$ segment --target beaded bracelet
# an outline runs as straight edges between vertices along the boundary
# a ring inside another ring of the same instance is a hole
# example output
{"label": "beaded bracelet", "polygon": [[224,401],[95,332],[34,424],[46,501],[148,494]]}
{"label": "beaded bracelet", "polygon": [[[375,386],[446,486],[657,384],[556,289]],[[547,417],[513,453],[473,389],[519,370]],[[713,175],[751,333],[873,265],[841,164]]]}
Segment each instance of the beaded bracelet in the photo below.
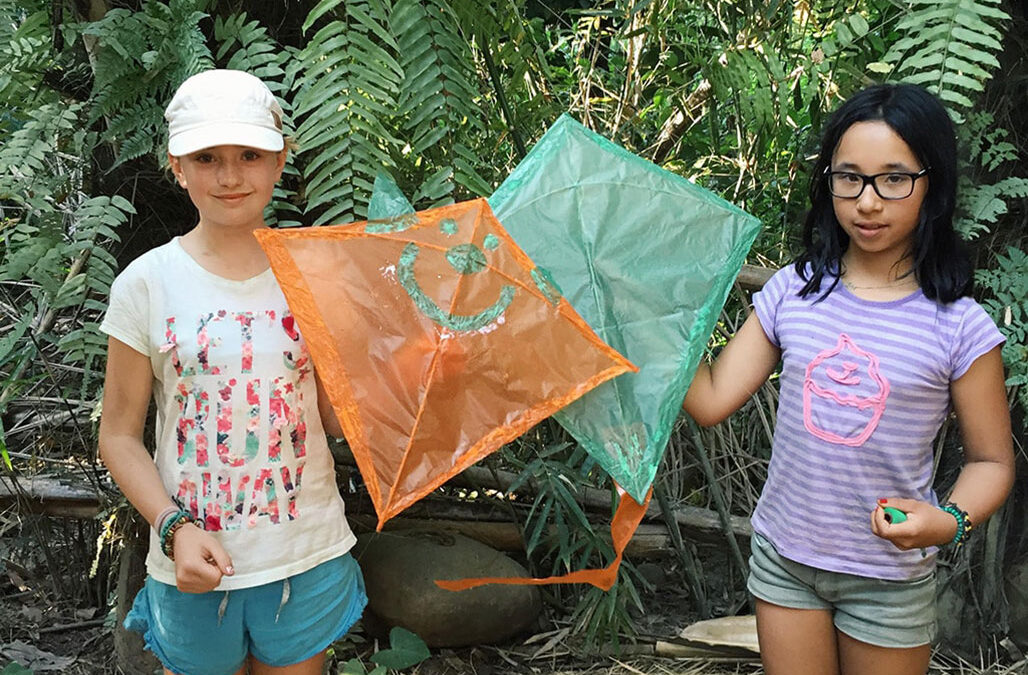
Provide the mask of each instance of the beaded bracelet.
{"label": "beaded bracelet", "polygon": [[962,510],[954,502],[948,502],[942,507],[942,510],[952,515],[957,521],[957,531],[951,543],[958,548],[963,545],[970,535],[973,528],[973,524],[966,511]]}
{"label": "beaded bracelet", "polygon": [[162,523],[159,535],[161,550],[169,559],[174,560],[174,536],[178,529],[187,524],[195,522],[191,515],[186,510],[180,510]]}

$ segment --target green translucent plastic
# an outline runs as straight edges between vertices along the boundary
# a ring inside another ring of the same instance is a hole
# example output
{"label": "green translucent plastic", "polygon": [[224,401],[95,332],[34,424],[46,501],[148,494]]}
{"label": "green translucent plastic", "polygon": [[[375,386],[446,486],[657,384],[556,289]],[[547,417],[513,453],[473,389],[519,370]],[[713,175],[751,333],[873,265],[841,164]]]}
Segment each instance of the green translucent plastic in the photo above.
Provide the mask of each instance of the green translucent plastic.
{"label": "green translucent plastic", "polygon": [[[639,372],[625,374],[601,385],[554,416],[634,500],[642,502],[651,484],[695,370],[730,288],[759,229],[759,221],[716,195],[623,149],[564,115],[554,124],[488,201],[502,225],[539,267],[533,274],[541,288],[551,289],[556,302],[562,294],[603,340],[641,368]],[[401,218],[415,211],[388,175],[378,175],[368,219],[386,221],[377,227],[402,228]]]}
{"label": "green translucent plastic", "polygon": [[401,191],[393,179],[386,172],[379,172],[376,176],[367,214],[369,225],[374,225],[373,221],[388,221],[406,215],[415,213],[414,208]]}
{"label": "green translucent plastic", "polygon": [[564,296],[605,342],[641,368],[638,373],[626,373],[600,386],[555,414],[555,418],[637,502],[644,498],[654,478],[691,379],[732,284],[759,229],[759,220],[714,194],[623,149],[564,115],[553,125],[488,201],[504,228],[537,265],[545,269]]}

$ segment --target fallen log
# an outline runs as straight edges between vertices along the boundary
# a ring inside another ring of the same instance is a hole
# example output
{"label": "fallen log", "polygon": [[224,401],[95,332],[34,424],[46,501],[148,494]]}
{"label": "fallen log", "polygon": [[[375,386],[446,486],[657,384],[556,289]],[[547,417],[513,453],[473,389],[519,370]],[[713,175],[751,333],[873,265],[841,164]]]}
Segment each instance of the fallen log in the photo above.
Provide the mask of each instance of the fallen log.
{"label": "fallen log", "polygon": [[6,508],[16,504],[30,513],[87,520],[96,517],[100,510],[101,499],[97,488],[83,477],[25,476],[14,478],[9,475],[0,475],[0,508]]}
{"label": "fallen log", "polygon": [[743,289],[753,291],[760,290],[763,286],[777,270],[765,267],[750,265],[743,265],[736,280]]}
{"label": "fallen log", "polygon": [[[521,553],[525,552],[525,543],[519,523],[507,521],[458,520],[433,518],[413,518],[400,515],[388,521],[382,529],[386,532],[400,531],[460,534],[485,544],[499,551]],[[642,524],[626,547],[625,554],[634,559],[652,558],[666,555],[671,548],[670,537],[665,526],[656,524]],[[348,513],[348,519],[357,532],[369,532],[375,530],[376,518],[372,515]],[[605,532],[598,526],[602,537],[609,542],[609,530]],[[550,526],[550,531],[555,533],[557,528]]]}
{"label": "fallen log", "polygon": [[[496,500],[484,498],[479,502],[465,500],[460,502],[421,501],[401,515],[387,522],[386,529],[400,527],[409,522],[416,528],[428,529],[425,523],[437,523],[489,544],[495,538],[499,550],[524,550],[519,532],[515,538],[513,533],[517,528],[513,515],[505,515]],[[92,519],[100,513],[102,499],[96,487],[79,476],[60,477],[48,476],[20,477],[16,482],[9,476],[0,476],[0,508],[7,508],[15,504],[31,513],[80,519]],[[712,541],[724,537],[718,515],[711,510],[684,505],[675,506],[674,520],[696,539]],[[493,489],[506,493],[516,476],[511,473],[472,466],[451,482],[477,489]],[[670,548],[666,527],[662,524],[643,523],[636,537],[641,537],[638,550],[651,552],[658,547]],[[348,517],[366,529],[375,529],[376,519],[366,499],[346,497]],[[590,511],[611,514],[611,496],[608,491],[585,487],[580,493],[580,503]],[[731,522],[733,534],[749,538],[751,530],[747,519],[733,515]],[[663,517],[658,505],[651,504],[645,517],[651,521]],[[523,486],[520,491],[527,495],[534,494],[529,486]]]}
{"label": "fallen log", "polygon": [[[717,512],[703,508],[680,504],[674,506],[674,518],[677,523],[702,539],[721,538],[724,534]],[[477,488],[493,489],[506,493],[514,482],[516,475],[509,472],[474,466],[467,469],[451,482]],[[605,511],[612,514],[611,492],[605,490],[586,487],[578,491],[579,503],[593,511]],[[753,533],[748,518],[734,515],[729,518],[732,533],[748,539]],[[662,511],[655,502],[650,502],[644,520],[654,520],[662,518]],[[518,489],[530,495],[535,492],[527,485]]]}

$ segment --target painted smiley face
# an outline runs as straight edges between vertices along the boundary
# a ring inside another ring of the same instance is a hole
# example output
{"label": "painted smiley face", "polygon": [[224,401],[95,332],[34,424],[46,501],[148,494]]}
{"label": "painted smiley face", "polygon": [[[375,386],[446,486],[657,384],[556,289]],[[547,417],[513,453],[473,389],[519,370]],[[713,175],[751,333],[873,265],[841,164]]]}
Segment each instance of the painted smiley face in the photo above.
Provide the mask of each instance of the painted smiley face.
{"label": "painted smiley face", "polygon": [[[414,266],[421,249],[416,243],[410,242],[403,248],[397,267],[397,279],[407,294],[423,314],[440,326],[455,332],[466,332],[479,330],[499,318],[509,306],[515,296],[515,286],[503,285],[496,301],[482,311],[471,314],[463,314],[445,311],[423,291],[416,278]],[[451,267],[460,275],[469,276],[482,272],[488,266],[485,251],[475,243],[461,243],[447,249],[445,255]],[[456,235],[458,230],[457,222],[448,218],[439,223],[441,231],[448,236]],[[488,234],[483,241],[484,248],[489,251],[496,250],[502,242],[494,235]]]}
{"label": "painted smiley face", "polygon": [[885,409],[890,390],[889,381],[881,374],[877,356],[863,350],[846,334],[840,334],[837,345],[821,352],[807,366],[803,390],[804,427],[813,435],[828,442],[854,447],[862,445],[876,429]]}

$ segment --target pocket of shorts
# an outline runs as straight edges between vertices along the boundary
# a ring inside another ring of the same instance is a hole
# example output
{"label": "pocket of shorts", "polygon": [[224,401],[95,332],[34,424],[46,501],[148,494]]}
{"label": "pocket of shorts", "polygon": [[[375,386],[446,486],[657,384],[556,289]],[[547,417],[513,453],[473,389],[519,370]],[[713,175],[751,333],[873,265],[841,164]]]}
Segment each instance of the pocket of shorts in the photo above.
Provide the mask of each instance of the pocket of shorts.
{"label": "pocket of shorts", "polygon": [[922,577],[911,579],[895,580],[897,579],[881,579],[882,584],[911,589],[918,589],[926,586],[930,586],[934,587],[936,583],[936,572],[935,570]]}
{"label": "pocket of shorts", "polygon": [[762,535],[754,531],[752,535],[754,541],[757,547],[766,552],[769,552],[777,554],[777,551],[772,543]]}

